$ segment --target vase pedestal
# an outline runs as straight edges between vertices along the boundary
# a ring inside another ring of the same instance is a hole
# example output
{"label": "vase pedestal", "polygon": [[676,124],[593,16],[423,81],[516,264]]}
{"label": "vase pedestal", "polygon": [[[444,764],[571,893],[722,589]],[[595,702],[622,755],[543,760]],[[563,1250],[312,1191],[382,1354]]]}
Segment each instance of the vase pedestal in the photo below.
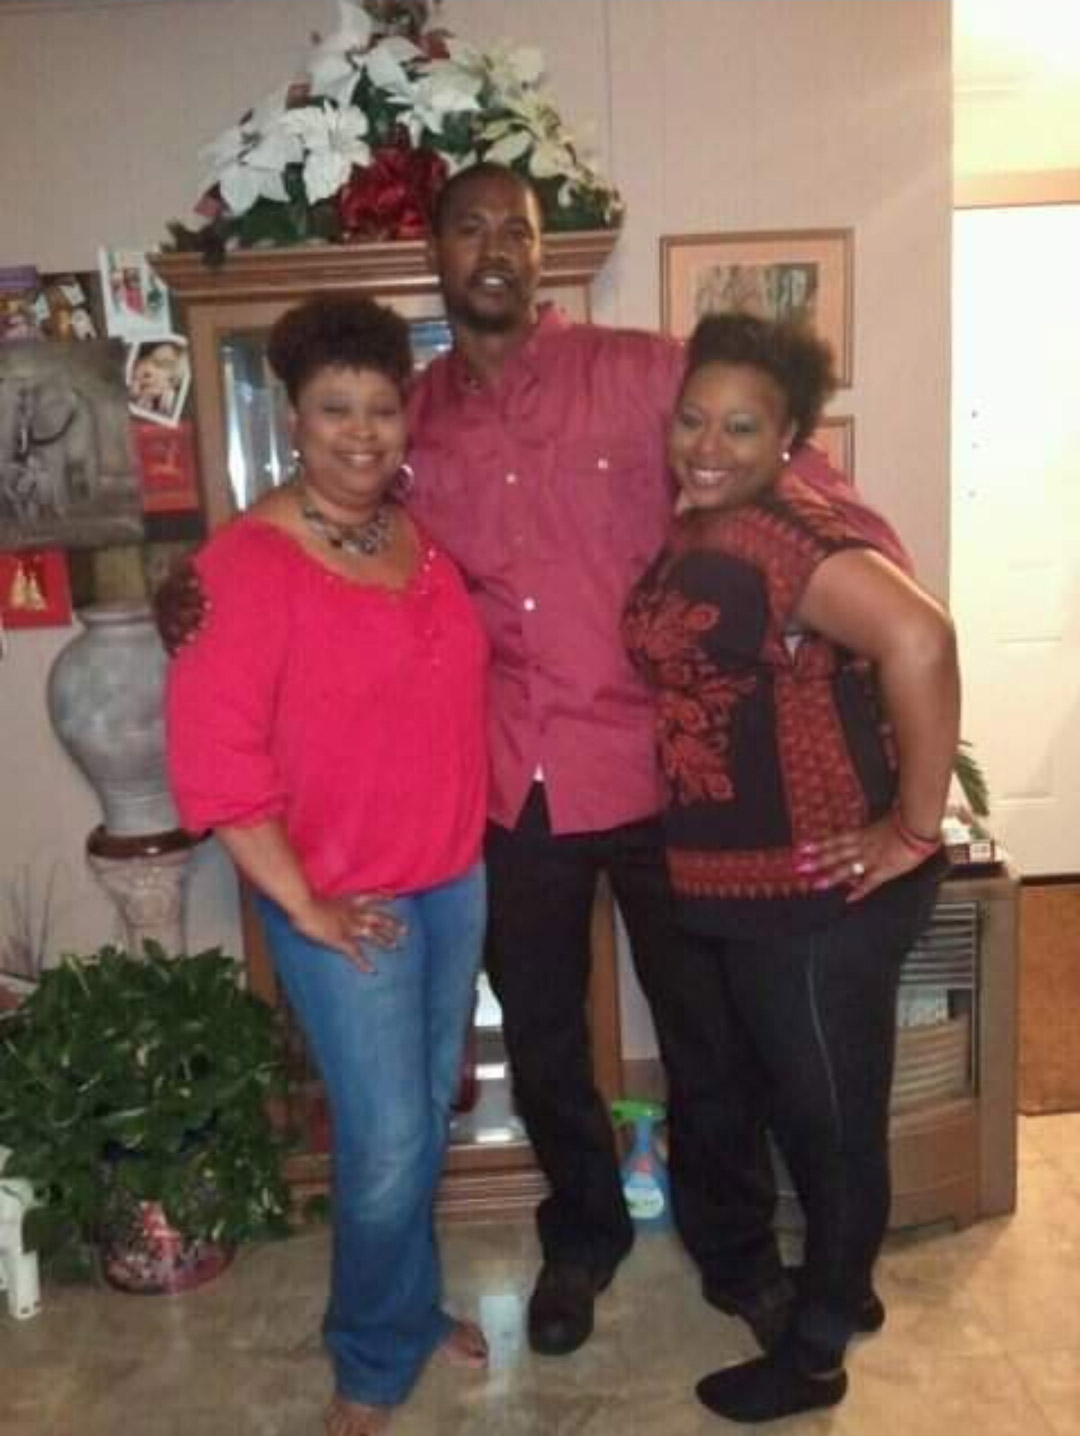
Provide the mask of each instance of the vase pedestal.
{"label": "vase pedestal", "polygon": [[160,833],[126,837],[116,837],[99,825],[87,838],[87,861],[96,878],[117,905],[123,923],[125,948],[134,956],[141,956],[145,941],[158,942],[169,956],[185,952],[184,892],[191,855],[198,840],[179,828]]}

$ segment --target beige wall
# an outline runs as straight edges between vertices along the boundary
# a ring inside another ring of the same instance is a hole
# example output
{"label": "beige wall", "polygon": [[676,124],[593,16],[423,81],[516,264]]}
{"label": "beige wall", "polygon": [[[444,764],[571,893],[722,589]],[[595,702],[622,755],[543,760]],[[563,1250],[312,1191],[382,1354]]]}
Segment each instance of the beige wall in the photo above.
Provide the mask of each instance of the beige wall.
{"label": "beige wall", "polygon": [[[586,131],[628,199],[629,219],[612,265],[597,285],[597,318],[646,327],[658,322],[658,236],[677,232],[848,226],[855,228],[855,384],[834,403],[835,412],[855,415],[857,471],[867,494],[887,508],[914,549],[930,584],[945,590],[948,548],[950,77],[948,0],[544,0],[447,0],[443,20],[460,34],[486,43],[505,38],[542,47],[559,104],[581,134]],[[42,267],[87,266],[100,242],[152,244],[162,236],[167,218],[187,215],[198,188],[197,148],[293,70],[311,29],[331,29],[336,11],[330,0],[128,0],[124,4],[22,5],[8,2],[0,14],[0,126],[4,204],[0,219],[0,262],[35,261]],[[0,683],[22,715],[3,744],[0,779],[6,798],[11,770],[40,769],[49,828],[33,803],[0,830],[0,876],[37,839],[65,846],[72,869],[93,807],[58,762],[40,711],[41,673],[56,637],[14,638]]]}

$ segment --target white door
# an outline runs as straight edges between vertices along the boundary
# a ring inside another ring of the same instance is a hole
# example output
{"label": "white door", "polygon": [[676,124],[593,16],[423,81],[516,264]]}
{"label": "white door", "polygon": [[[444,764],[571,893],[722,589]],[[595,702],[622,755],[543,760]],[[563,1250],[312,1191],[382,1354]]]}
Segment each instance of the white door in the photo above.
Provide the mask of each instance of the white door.
{"label": "white door", "polygon": [[1026,875],[1080,873],[1080,204],[956,212],[954,232],[953,411],[951,606],[959,629],[964,683],[963,729],[987,775],[992,797],[992,825]]}

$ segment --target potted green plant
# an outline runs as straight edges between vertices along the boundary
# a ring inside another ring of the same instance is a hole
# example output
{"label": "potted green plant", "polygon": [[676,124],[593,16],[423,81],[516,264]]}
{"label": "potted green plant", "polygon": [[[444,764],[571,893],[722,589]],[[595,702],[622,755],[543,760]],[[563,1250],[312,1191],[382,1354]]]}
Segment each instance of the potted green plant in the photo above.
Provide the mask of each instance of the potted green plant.
{"label": "potted green plant", "polygon": [[281,1082],[282,1048],[274,1013],[239,984],[237,964],[218,949],[175,958],[149,942],[141,959],[109,945],[88,957],[69,956],[45,972],[21,1006],[0,1017],[0,1145],[12,1149],[6,1172],[30,1180],[40,1204],[26,1215],[26,1244],[46,1253],[83,1241],[98,1245],[105,1275],[114,1284],[137,1290],[178,1290],[206,1279],[226,1264],[236,1242],[285,1231],[288,1194],[282,1171],[284,1141],[269,1115],[269,1101]]}

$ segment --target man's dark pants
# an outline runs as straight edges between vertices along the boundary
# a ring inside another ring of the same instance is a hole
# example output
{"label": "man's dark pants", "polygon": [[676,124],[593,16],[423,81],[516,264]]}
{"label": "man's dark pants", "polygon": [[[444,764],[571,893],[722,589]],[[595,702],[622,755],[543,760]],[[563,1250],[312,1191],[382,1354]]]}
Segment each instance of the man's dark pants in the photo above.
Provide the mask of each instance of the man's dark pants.
{"label": "man's dark pants", "polygon": [[538,1229],[545,1262],[584,1264],[600,1275],[613,1270],[632,1244],[633,1232],[622,1191],[609,1114],[593,1080],[586,1008],[590,969],[590,921],[597,876],[606,871],[628,932],[637,974],[652,1013],[668,1083],[670,1163],[674,1213],[681,1237],[710,1287],[738,1294],[756,1290],[775,1280],[781,1268],[772,1228],[776,1192],[760,1118],[736,1099],[747,1083],[735,1080],[732,1064],[745,1059],[746,1044],[727,1028],[730,1010],[721,963],[677,927],[658,820],[650,819],[598,832],[552,836],[542,783],[536,783],[513,831],[490,824],[486,846],[489,892],[488,970],[503,1011],[504,1034],[519,1112],[552,1191],[538,1209]]}

